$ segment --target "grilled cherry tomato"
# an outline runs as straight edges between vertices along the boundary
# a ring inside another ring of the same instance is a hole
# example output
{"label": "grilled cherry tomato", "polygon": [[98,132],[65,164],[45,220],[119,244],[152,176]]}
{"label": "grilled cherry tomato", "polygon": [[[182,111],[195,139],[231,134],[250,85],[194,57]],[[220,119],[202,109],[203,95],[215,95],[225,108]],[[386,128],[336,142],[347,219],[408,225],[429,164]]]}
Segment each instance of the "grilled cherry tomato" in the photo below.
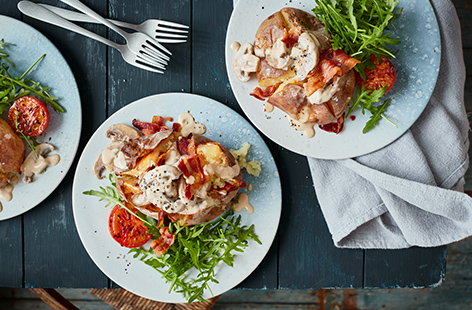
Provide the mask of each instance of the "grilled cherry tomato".
{"label": "grilled cherry tomato", "polygon": [[387,87],[386,92],[388,92],[393,86],[395,82],[396,78],[396,71],[393,64],[388,58],[382,57],[382,61],[380,64],[378,58],[374,55],[372,55],[371,58],[372,63],[376,66],[374,69],[365,68],[366,78],[365,82],[360,76],[357,76],[357,82],[359,86],[365,85],[365,88],[371,90],[377,90],[382,88]]}
{"label": "grilled cherry tomato", "polygon": [[42,134],[47,128],[49,120],[49,113],[44,103],[35,97],[29,96],[25,96],[16,100],[10,108],[8,114],[10,126],[18,131],[21,131],[24,135],[33,137]]}
{"label": "grilled cherry tomato", "polygon": [[[111,212],[109,218],[109,230],[113,238],[121,245],[128,248],[134,248],[142,246],[150,240],[152,236],[147,233],[147,229],[144,225],[142,221],[130,214],[127,210],[123,208],[118,205],[116,205]],[[129,205],[127,205],[131,209],[133,208]]]}

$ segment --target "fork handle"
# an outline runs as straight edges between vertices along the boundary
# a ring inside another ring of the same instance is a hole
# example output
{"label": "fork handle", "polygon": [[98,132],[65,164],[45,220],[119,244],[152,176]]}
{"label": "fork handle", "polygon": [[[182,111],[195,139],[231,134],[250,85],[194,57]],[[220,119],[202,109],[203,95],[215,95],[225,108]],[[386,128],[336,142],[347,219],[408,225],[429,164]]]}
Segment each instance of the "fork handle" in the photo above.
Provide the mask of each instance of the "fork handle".
{"label": "fork handle", "polygon": [[[58,7],[46,4],[38,3],[40,5],[54,13],[63,17],[68,20],[72,21],[90,23],[101,23],[88,15]],[[111,19],[106,19],[110,22],[118,26],[139,31],[138,25],[133,24]]]}
{"label": "fork handle", "polygon": [[111,22],[104,18],[88,7],[78,0],[59,0],[62,2],[69,5],[93,18],[99,22],[105,25],[116,32],[122,36],[126,39],[128,34],[128,33],[121,29],[117,26]]}
{"label": "fork handle", "polygon": [[94,33],[71,22],[59,16],[45,8],[35,3],[25,0],[18,3],[18,9],[24,14],[28,16],[60,27],[77,33],[93,39],[103,43],[116,49],[121,50],[121,45],[115,43],[99,35]]}

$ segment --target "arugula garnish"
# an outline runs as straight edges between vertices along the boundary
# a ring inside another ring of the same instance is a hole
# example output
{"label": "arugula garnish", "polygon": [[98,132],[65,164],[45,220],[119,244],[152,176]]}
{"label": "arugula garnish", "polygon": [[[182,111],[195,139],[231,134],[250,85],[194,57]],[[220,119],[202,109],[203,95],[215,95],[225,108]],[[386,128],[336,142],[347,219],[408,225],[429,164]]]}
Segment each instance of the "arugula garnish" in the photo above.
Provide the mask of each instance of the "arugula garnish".
{"label": "arugula garnish", "polygon": [[[364,81],[366,79],[365,68],[374,69],[375,67],[370,56],[375,55],[379,60],[383,57],[390,58],[395,58],[394,52],[390,51],[387,46],[399,44],[399,39],[392,37],[393,22],[399,15],[402,9],[397,9],[398,0],[315,0],[317,7],[312,10],[324,25],[327,32],[331,37],[332,49],[340,49],[362,62],[354,67]],[[374,91],[362,89],[356,92],[352,104],[347,114],[348,116],[355,108],[361,107],[363,115],[367,109],[372,115],[363,130],[363,134],[369,131],[383,118],[393,124],[384,114],[391,100],[385,100],[382,104],[380,99],[385,93],[385,88]]]}
{"label": "arugula garnish", "polygon": [[[363,62],[369,59],[371,55],[382,56],[389,58],[395,58],[395,54],[386,48],[387,45],[395,45],[400,42],[398,38],[392,38],[392,33],[389,27],[392,26],[391,22],[399,16],[400,11],[396,11],[398,0],[315,0],[317,7],[312,10],[324,25],[326,30],[330,34],[333,49],[341,49],[353,57]],[[360,73],[365,70],[360,70],[362,66],[356,66],[356,70]]]}
{"label": "arugula garnish", "polygon": [[[210,283],[219,283],[215,276],[216,268],[221,262],[232,267],[234,263],[235,256],[234,252],[243,252],[251,240],[261,243],[254,231],[254,224],[249,227],[241,225],[241,215],[236,216],[231,209],[215,221],[189,227],[181,226],[177,223],[169,223],[169,230],[177,236],[175,242],[169,249],[167,253],[159,256],[151,249],[139,248],[131,249],[128,253],[134,253],[134,257],[139,259],[159,272],[170,285],[169,292],[175,292],[182,293],[189,302],[197,300],[203,301],[202,295],[207,290],[211,291]],[[187,276],[195,268],[198,273],[194,279]]]}
{"label": "arugula garnish", "polygon": [[[254,225],[248,227],[241,224],[241,215],[236,216],[233,210],[230,210],[214,221],[192,226],[182,226],[177,223],[169,222],[168,227],[169,231],[176,236],[175,242],[165,254],[159,256],[150,248],[135,248],[128,251],[134,256],[159,272],[170,286],[169,292],[182,293],[189,303],[196,300],[203,301],[203,293],[209,289],[211,293],[210,283],[218,283],[215,275],[217,266],[222,263],[233,267],[236,252],[243,252],[251,240],[261,244],[260,240],[254,231]],[[124,208],[134,216],[140,219],[148,229],[154,240],[160,237],[158,222],[153,218],[138,211],[134,212],[127,208],[117,190],[114,175],[110,173],[109,180],[112,186],[100,187],[100,191],[92,190],[83,192],[83,194],[99,197],[101,201],[107,202],[106,206],[119,205]],[[195,278],[191,276],[194,269],[197,273]]]}
{"label": "arugula garnish", "polygon": [[346,114],[346,117],[350,115],[356,108],[362,108],[362,114],[365,114],[365,110],[369,111],[371,114],[370,118],[367,122],[363,130],[364,134],[373,129],[380,120],[382,118],[389,122],[396,127],[396,126],[391,120],[386,117],[384,113],[386,109],[390,102],[390,99],[385,100],[384,102],[379,104],[381,98],[385,93],[386,88],[381,89],[372,91],[373,90],[366,90],[363,85],[361,89],[357,89],[353,97],[351,106]]}
{"label": "arugula garnish", "polygon": [[55,111],[60,113],[65,112],[64,108],[58,103],[57,104],[58,97],[54,96],[50,93],[50,88],[44,86],[38,82],[27,78],[26,77],[31,71],[46,55],[44,54],[37,59],[20,77],[13,77],[8,70],[16,65],[9,59],[9,55],[6,51],[6,48],[14,44],[7,43],[2,39],[0,42],[0,115],[10,108],[11,104],[17,99],[27,95],[33,94],[37,97],[50,104]]}

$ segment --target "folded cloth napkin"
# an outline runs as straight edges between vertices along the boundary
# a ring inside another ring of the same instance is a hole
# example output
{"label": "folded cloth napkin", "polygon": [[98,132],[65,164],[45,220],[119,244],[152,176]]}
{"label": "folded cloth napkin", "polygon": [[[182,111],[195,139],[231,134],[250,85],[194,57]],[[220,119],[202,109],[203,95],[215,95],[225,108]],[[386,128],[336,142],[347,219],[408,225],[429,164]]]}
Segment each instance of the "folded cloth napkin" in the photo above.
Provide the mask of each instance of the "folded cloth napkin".
{"label": "folded cloth napkin", "polygon": [[380,248],[384,249],[405,248],[413,246],[431,247],[451,243],[472,235],[472,199],[463,193],[464,175],[468,167],[469,126],[463,102],[465,75],[459,21],[453,4],[448,0],[431,0],[438,19],[442,42],[441,65],[437,85],[428,105],[414,126],[399,139],[385,148],[370,154],[352,159],[334,161],[308,158],[316,193],[333,240],[337,247],[354,248]]}
{"label": "folded cloth napkin", "polygon": [[376,152],[352,159],[334,161],[308,158],[317,196],[336,247],[357,248],[406,248],[412,246],[432,247],[451,243],[472,235],[472,198],[463,193],[464,175],[468,167],[469,127],[463,100],[465,76],[459,21],[453,4],[447,0],[431,0],[440,28],[442,47],[440,71],[436,87],[428,105],[416,123],[399,139],[390,145]]}

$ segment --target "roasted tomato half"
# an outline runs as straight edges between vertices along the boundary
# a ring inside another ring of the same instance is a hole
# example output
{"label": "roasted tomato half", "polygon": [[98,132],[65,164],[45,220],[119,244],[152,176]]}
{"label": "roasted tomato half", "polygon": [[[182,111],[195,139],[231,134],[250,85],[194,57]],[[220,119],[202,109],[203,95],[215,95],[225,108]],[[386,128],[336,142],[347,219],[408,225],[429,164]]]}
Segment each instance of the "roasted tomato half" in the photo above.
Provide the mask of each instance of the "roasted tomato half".
{"label": "roasted tomato half", "polygon": [[365,88],[371,90],[377,90],[382,88],[387,87],[386,92],[388,92],[393,86],[396,80],[396,71],[393,64],[388,58],[382,57],[380,64],[378,59],[374,54],[370,57],[372,62],[376,67],[372,69],[365,68],[366,77],[365,81],[358,75],[356,76],[357,84],[360,86],[365,85]]}
{"label": "roasted tomato half", "polygon": [[[142,221],[130,214],[127,210],[123,208],[118,205],[116,205],[111,212],[109,218],[109,230],[113,238],[121,245],[128,248],[134,248],[142,246],[150,240],[152,236],[147,233],[147,229],[144,225]],[[132,210],[133,206],[128,205]]]}
{"label": "roasted tomato half", "polygon": [[12,128],[22,132],[25,136],[37,136],[42,134],[47,128],[49,121],[49,113],[44,103],[35,97],[29,96],[25,96],[16,100],[10,108],[8,114],[9,121]]}

